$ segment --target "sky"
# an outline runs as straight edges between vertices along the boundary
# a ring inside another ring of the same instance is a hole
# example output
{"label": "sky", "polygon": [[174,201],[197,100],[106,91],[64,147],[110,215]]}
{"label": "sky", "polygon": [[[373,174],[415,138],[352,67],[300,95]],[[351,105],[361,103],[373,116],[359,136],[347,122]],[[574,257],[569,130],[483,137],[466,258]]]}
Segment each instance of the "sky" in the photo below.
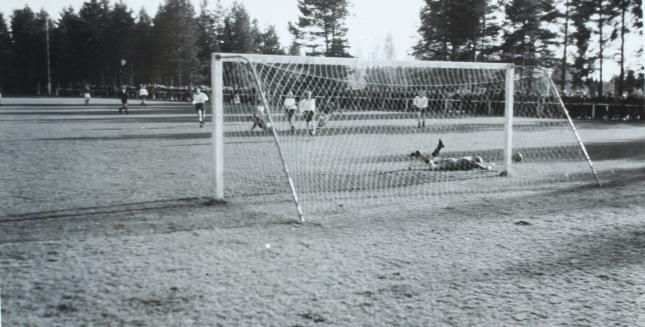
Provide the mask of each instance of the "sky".
{"label": "sky", "polygon": [[[349,53],[356,57],[367,58],[382,53],[382,46],[388,34],[392,35],[397,60],[413,59],[409,54],[413,45],[417,43],[418,37],[417,30],[420,24],[419,13],[424,4],[424,0],[349,0],[351,16],[347,20],[349,48]],[[286,48],[291,42],[291,35],[287,32],[288,21],[295,22],[298,16],[297,0],[239,0],[246,8],[252,18],[257,18],[261,27],[264,28],[270,25],[275,25],[281,42]],[[26,3],[34,10],[44,9],[56,19],[63,8],[72,5],[77,11],[85,0],[0,0],[0,12],[4,13],[6,18],[15,9],[24,7]],[[128,0],[124,1],[136,14],[143,6],[152,17],[163,0]],[[629,39],[627,43],[627,66],[635,66],[639,64],[638,59],[633,55],[638,48],[643,46],[643,39],[635,36]],[[609,79],[611,75],[618,74],[619,69],[617,64],[611,60],[604,60],[605,79]],[[235,0],[220,0],[225,7],[230,6]],[[197,10],[200,0],[192,0]],[[214,7],[216,0],[209,0],[210,6]],[[613,48],[607,52],[616,52]]]}

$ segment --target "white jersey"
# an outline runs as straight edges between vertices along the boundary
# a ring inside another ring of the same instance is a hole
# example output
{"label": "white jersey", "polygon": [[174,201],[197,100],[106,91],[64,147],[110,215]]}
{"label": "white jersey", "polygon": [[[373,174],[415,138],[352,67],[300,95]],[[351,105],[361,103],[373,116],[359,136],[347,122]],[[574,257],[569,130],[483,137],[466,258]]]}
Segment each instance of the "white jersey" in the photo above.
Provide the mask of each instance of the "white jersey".
{"label": "white jersey", "polygon": [[295,98],[291,97],[287,97],[284,101],[284,105],[285,109],[292,110],[298,109],[297,108],[297,106]]}
{"label": "white jersey", "polygon": [[194,94],[192,104],[203,104],[209,100],[208,96],[204,93],[197,93],[199,94]]}
{"label": "white jersey", "polygon": [[145,88],[141,88],[139,91],[139,96],[147,96],[149,95],[147,89]]}
{"label": "white jersey", "polygon": [[416,96],[413,101],[413,105],[417,108],[422,109],[424,109],[428,107],[428,100],[426,96]]}
{"label": "white jersey", "polygon": [[313,97],[309,99],[304,99],[300,101],[299,106],[299,111],[302,113],[308,111],[314,112],[315,114],[316,108],[316,101]]}

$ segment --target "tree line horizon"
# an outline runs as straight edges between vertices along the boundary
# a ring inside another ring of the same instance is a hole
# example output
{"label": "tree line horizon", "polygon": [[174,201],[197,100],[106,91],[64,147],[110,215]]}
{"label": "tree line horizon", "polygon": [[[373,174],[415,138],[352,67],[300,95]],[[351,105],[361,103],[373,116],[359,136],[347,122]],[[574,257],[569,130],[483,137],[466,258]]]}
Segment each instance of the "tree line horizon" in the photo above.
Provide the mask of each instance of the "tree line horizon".
{"label": "tree line horizon", "polygon": [[[43,10],[35,12],[28,6],[15,10],[6,18],[0,11],[0,92],[7,94],[45,94],[56,88],[83,88],[90,85],[105,86],[152,84],[173,86],[206,85],[210,84],[210,53],[226,52],[339,57],[349,57],[346,20],[351,14],[349,0],[297,0],[299,16],[287,26],[293,40],[285,47],[281,42],[273,25],[260,29],[258,20],[251,17],[242,2],[236,1],[226,8],[217,0],[212,10],[206,0],[201,0],[198,11],[189,0],[163,0],[153,18],[143,8],[136,13],[123,2],[106,0],[87,0],[76,11],[71,7],[64,7],[56,19]],[[424,5],[418,13],[421,23],[418,29],[418,40],[409,53],[419,60],[502,62],[551,68],[555,81],[565,93],[579,92],[599,96],[611,93],[620,95],[633,89],[643,89],[643,65],[634,69],[625,68],[625,41],[629,34],[642,35],[642,2],[636,0],[424,0]],[[620,74],[612,77],[616,86],[610,90],[604,89],[603,63],[611,59],[620,66]],[[392,38],[389,34],[385,40],[384,53],[386,60],[394,57]],[[642,45],[636,56],[643,57]],[[611,53],[612,45],[620,50]]]}

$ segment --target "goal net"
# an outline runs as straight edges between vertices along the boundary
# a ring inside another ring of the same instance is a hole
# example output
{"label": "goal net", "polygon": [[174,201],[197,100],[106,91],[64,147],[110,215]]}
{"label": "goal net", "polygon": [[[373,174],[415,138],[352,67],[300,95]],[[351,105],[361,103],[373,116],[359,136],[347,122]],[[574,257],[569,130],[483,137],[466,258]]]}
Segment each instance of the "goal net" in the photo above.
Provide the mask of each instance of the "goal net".
{"label": "goal net", "polygon": [[372,61],[334,58],[223,54],[214,54],[212,59],[216,197],[235,198],[289,199],[298,202],[306,213],[318,204],[391,198],[405,200],[421,197],[429,200],[467,194],[546,188],[597,181],[591,162],[547,72],[543,69],[499,64],[415,61]]}

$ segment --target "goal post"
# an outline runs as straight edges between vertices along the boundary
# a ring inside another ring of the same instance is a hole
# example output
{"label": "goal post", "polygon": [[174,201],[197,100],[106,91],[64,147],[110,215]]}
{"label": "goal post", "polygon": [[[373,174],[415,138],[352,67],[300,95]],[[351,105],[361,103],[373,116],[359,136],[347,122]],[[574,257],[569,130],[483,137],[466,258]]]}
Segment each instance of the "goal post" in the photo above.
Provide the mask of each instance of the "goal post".
{"label": "goal post", "polygon": [[[584,166],[586,160],[597,178],[587,152],[550,78],[543,70],[503,63],[444,62],[438,61],[379,61],[350,58],[329,58],[249,54],[214,53],[211,62],[213,111],[214,192],[215,199],[261,197],[293,202],[302,222],[303,210],[310,211],[314,203],[389,198],[435,197],[478,192],[487,192],[586,181]],[[441,140],[446,148],[436,148]],[[418,150],[422,157],[413,155]]]}
{"label": "goal post", "polygon": [[505,130],[504,159],[504,172],[506,176],[512,175],[511,166],[512,165],[513,137],[514,94],[515,72],[514,66],[510,66],[506,68],[505,75],[505,102],[504,104],[505,118],[504,122]]}
{"label": "goal post", "polygon": [[[218,54],[213,54],[212,62],[213,98],[213,118],[214,122],[213,139],[215,159],[215,195],[217,200],[223,200],[224,196],[223,189],[224,182],[223,177],[223,161],[224,117],[223,113],[224,103],[223,90],[225,86],[223,82],[223,60],[231,60],[236,59],[244,61],[249,66],[249,70],[252,74],[252,78],[258,94],[258,101],[266,110],[266,116],[270,125],[274,127],[274,121],[271,113],[272,109],[269,104],[262,83],[254,66],[250,59],[242,55],[230,54],[226,55]],[[272,135],[276,145],[276,149],[280,158],[280,162],[289,185],[298,216],[299,222],[304,222],[304,217],[296,189],[293,181],[281,147],[279,137],[275,129],[269,129]]]}
{"label": "goal post", "polygon": [[223,79],[223,62],[217,58],[214,54],[211,64],[211,84],[212,130],[213,160],[213,179],[214,199],[220,201],[224,200],[224,147],[224,109],[223,90],[224,86]]}

